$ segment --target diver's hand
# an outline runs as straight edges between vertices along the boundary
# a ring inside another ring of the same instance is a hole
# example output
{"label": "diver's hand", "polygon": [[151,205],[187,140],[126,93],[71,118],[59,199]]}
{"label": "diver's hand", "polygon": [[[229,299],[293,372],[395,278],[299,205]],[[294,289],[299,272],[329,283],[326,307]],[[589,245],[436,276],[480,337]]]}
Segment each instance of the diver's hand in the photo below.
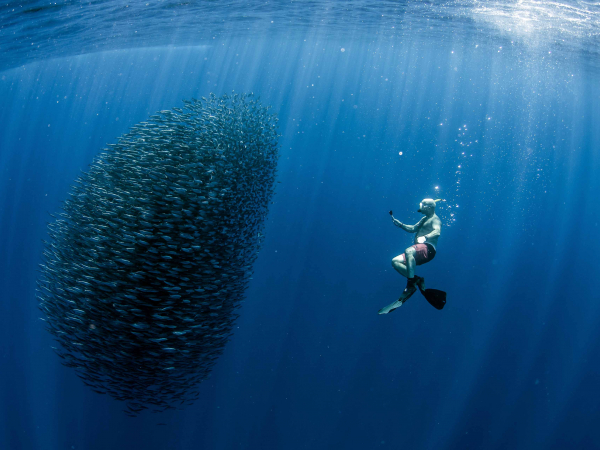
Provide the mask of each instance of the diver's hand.
{"label": "diver's hand", "polygon": [[426,237],[424,236],[420,236],[417,238],[417,242],[420,244],[422,244],[426,242]]}

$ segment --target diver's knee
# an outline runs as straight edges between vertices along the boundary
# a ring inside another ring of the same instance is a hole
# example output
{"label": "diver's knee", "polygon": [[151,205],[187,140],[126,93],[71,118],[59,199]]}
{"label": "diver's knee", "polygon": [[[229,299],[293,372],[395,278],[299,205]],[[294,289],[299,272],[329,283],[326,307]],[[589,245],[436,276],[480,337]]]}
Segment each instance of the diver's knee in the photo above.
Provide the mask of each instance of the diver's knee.
{"label": "diver's knee", "polygon": [[404,264],[405,261],[403,256],[400,255],[392,259],[391,264],[394,268],[401,264]]}
{"label": "diver's knee", "polygon": [[414,248],[412,247],[410,247],[405,250],[406,257],[407,256],[414,256],[416,252]]}

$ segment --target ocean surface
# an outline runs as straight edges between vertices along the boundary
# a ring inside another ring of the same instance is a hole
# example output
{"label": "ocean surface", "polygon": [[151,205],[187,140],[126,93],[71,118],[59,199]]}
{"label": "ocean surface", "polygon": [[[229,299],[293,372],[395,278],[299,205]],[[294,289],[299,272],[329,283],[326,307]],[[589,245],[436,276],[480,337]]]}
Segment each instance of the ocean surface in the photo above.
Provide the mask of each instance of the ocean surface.
{"label": "ocean surface", "polygon": [[[0,450],[119,449],[600,449],[600,238],[600,6],[599,2],[479,1],[235,1],[135,1],[4,2],[0,7]],[[280,153],[275,197],[266,221],[264,242],[232,336],[193,405],[159,414],[145,412],[132,419],[123,413],[124,403],[91,391],[71,368],[61,365],[39,311],[35,288],[48,228],[80,174],[106,146],[157,111],[179,107],[191,97],[251,92],[279,115]],[[430,287],[447,291],[447,305],[438,312],[417,293],[390,316],[377,315],[378,309],[397,299],[407,282],[391,267],[391,260],[411,244],[413,236],[393,226],[388,211],[408,225],[419,221],[418,202],[428,197],[445,199],[437,205],[442,227],[436,259],[416,269]]]}

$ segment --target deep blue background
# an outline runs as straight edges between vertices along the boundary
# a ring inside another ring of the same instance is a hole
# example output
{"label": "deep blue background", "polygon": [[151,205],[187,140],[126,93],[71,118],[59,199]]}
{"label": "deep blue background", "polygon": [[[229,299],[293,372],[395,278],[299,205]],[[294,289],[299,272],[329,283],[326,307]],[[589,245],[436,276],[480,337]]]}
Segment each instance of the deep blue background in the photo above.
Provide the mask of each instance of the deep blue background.
{"label": "deep blue background", "polygon": [[[313,39],[290,41],[216,41],[212,46],[127,50],[42,61],[0,73],[0,449],[243,449],[494,448],[533,449],[600,448],[598,362],[600,343],[598,200],[600,92],[598,73],[577,57],[566,59],[506,42],[439,41],[383,42],[357,39],[343,42]],[[60,365],[37,309],[35,282],[50,213],[57,212],[73,181],[103,147],[157,110],[181,106],[181,99],[232,92],[255,92],[279,114],[282,137],[277,192],[266,226],[266,238],[234,335],[195,405],[182,411],[130,419],[121,412],[123,404],[88,390],[71,370]],[[439,207],[444,224],[435,261],[418,269],[430,286],[448,291],[448,305],[438,312],[417,295],[391,316],[377,316],[377,310],[397,298],[405,283],[389,263],[411,243],[411,236],[392,226],[387,210],[406,223],[416,223],[419,200],[438,195],[448,200]]]}

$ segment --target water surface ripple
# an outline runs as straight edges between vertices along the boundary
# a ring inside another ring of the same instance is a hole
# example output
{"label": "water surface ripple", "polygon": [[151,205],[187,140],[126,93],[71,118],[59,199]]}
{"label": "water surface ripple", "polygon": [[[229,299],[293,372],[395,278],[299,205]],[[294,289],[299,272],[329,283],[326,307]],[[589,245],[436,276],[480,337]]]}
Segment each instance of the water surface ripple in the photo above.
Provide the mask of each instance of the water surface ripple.
{"label": "water surface ripple", "polygon": [[418,33],[424,33],[435,39],[455,39],[477,33],[477,38],[498,36],[537,46],[557,45],[570,51],[598,54],[600,30],[600,4],[596,2],[495,1],[481,2],[472,0],[452,1],[377,1],[355,0],[342,2],[325,0],[291,1],[274,0],[266,1],[219,0],[185,1],[94,0],[87,2],[68,0],[56,2],[38,1],[19,2],[11,1],[0,6],[0,70],[41,59],[115,49],[170,45],[203,45],[224,39],[237,37],[257,39],[264,37],[295,39],[317,36],[328,39],[404,39]]}

